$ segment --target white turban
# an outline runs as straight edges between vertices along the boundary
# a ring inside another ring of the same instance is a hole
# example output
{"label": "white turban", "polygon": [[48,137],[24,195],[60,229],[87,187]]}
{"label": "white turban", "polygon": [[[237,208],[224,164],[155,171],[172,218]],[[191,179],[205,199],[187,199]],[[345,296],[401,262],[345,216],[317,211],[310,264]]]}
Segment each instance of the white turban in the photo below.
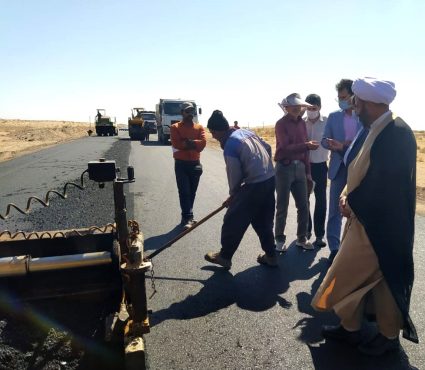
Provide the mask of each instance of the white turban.
{"label": "white turban", "polygon": [[352,92],[362,100],[369,101],[375,103],[382,103],[388,105],[393,101],[396,95],[395,85],[392,81],[381,80],[371,77],[363,77],[355,80],[352,85]]}

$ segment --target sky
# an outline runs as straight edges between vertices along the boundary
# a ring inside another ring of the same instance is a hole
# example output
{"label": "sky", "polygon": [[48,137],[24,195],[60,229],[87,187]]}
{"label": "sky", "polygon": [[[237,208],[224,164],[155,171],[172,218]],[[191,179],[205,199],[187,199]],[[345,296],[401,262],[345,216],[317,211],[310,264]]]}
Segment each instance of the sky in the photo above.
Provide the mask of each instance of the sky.
{"label": "sky", "polygon": [[150,0],[0,0],[0,118],[81,121],[93,120],[97,108],[103,108],[120,123],[126,123],[132,107],[141,107],[153,111],[160,98],[177,98],[195,100],[203,111],[199,121],[205,125],[213,110],[220,108],[230,123],[236,120],[243,126],[273,125],[283,114],[277,103],[294,91],[304,97],[312,92],[322,97],[322,113],[326,115],[338,109],[335,86],[341,78],[375,77],[394,81],[398,93],[390,108],[416,130],[425,130],[425,121],[420,113],[425,83],[425,0],[361,0],[351,1],[329,0],[256,0]]}

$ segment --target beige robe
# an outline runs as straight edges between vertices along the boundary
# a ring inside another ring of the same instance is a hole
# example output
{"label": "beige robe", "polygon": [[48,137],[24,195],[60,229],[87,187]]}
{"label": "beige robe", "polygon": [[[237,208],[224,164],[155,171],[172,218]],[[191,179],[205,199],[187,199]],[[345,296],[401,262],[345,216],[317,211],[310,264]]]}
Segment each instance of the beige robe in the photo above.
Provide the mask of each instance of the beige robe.
{"label": "beige robe", "polygon": [[[340,318],[342,326],[348,330],[359,330],[367,303],[368,311],[375,312],[380,332],[387,337],[397,336],[402,326],[402,317],[380,269],[378,259],[363,226],[357,219],[355,214],[352,212],[346,224],[341,242],[341,247],[333,263],[329,269],[312,302],[313,308],[320,311],[329,311],[333,309]],[[376,138],[387,125],[391,121],[395,119],[390,111],[377,119],[372,125],[365,141],[357,156],[349,165],[347,183],[342,196],[346,196],[358,186],[367,172],[370,162],[370,154],[371,148]]]}

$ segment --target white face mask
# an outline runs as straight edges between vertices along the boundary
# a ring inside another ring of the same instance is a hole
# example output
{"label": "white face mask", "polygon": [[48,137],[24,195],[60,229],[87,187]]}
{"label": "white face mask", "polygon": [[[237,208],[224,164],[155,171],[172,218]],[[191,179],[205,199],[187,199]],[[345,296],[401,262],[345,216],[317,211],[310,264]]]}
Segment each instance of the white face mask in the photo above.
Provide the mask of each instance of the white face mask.
{"label": "white face mask", "polygon": [[308,119],[315,119],[319,117],[320,113],[319,111],[311,111],[307,110],[307,115]]}

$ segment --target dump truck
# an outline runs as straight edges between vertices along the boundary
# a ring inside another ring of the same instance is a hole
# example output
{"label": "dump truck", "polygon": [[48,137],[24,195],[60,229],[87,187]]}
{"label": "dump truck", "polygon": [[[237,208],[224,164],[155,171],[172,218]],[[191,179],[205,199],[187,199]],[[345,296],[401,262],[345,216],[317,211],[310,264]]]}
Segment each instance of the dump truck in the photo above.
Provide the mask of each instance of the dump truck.
{"label": "dump truck", "polygon": [[97,136],[114,136],[118,135],[118,129],[116,123],[116,118],[112,119],[112,118],[106,115],[106,110],[104,109],[97,109],[97,113],[95,119],[95,128]]}
{"label": "dump truck", "polygon": [[198,109],[195,102],[192,100],[170,99],[160,99],[159,103],[156,106],[156,117],[158,128],[158,141],[164,144],[167,144],[170,138],[170,129],[171,125],[182,120],[181,111],[181,104],[184,102],[191,102],[195,106],[195,110],[193,120],[194,122],[198,123],[198,113],[201,114],[202,112],[201,108]]}
{"label": "dump truck", "polygon": [[142,108],[132,108],[131,113],[131,117],[128,118],[128,129],[129,135],[131,140],[137,139],[142,141],[148,138],[150,133],[157,134],[157,126],[156,119],[154,111],[147,111]]}

